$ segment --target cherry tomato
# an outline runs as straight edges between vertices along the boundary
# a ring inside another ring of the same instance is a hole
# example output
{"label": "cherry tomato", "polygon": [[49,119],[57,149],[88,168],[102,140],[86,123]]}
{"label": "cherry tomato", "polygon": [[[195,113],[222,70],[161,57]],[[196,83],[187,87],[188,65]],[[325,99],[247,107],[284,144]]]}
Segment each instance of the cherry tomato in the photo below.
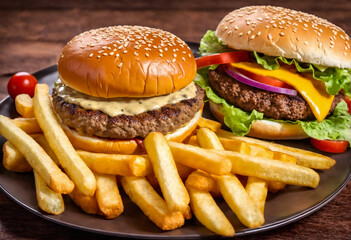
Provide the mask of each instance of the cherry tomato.
{"label": "cherry tomato", "polygon": [[228,52],[217,54],[200,57],[196,59],[197,67],[198,68],[200,68],[216,64],[223,64],[235,62],[245,62],[249,61],[249,53],[246,51],[237,51],[235,52]]}
{"label": "cherry tomato", "polygon": [[348,108],[348,113],[350,113],[351,115],[351,99],[349,97],[345,97],[344,99],[347,104]]}
{"label": "cherry tomato", "polygon": [[37,79],[32,75],[26,72],[21,72],[14,74],[10,79],[7,86],[7,88],[8,92],[11,97],[11,98],[15,99],[16,96],[20,94],[28,94],[32,97],[34,96],[34,92],[35,86],[37,83]]}
{"label": "cherry tomato", "polygon": [[277,79],[257,74],[241,69],[237,69],[237,71],[254,80],[265,84],[277,87],[285,88],[294,89],[292,86]]}
{"label": "cherry tomato", "polygon": [[340,153],[345,152],[349,144],[348,141],[336,140],[320,140],[312,138],[311,139],[311,144],[316,148],[323,151],[333,153]]}

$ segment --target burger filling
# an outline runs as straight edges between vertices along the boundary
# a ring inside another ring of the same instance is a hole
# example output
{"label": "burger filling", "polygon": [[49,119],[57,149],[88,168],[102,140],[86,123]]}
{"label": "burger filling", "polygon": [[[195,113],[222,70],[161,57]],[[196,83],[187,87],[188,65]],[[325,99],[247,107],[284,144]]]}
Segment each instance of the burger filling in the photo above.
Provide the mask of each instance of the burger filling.
{"label": "burger filling", "polygon": [[[83,107],[78,100],[71,100],[75,97],[67,98],[67,93],[60,95],[62,86],[60,81],[53,90],[53,107],[63,123],[79,132],[82,135],[94,136],[117,139],[128,139],[138,137],[144,138],[149,133],[154,131],[166,134],[172,132],[188,123],[203,106],[204,91],[200,87],[193,83],[187,89],[181,90],[173,94],[162,96],[163,98],[156,97],[155,99],[149,98],[145,99],[141,98],[127,101],[124,99],[118,103],[118,99],[109,100],[101,99],[104,102],[102,110],[93,108],[88,104]],[[111,102],[112,106],[119,106],[111,109],[114,113],[117,109],[118,114],[108,114],[106,108],[106,102]],[[148,100],[149,104],[146,109],[144,105],[144,100]],[[89,104],[95,105],[96,99]],[[149,103],[153,102],[156,104]]]}

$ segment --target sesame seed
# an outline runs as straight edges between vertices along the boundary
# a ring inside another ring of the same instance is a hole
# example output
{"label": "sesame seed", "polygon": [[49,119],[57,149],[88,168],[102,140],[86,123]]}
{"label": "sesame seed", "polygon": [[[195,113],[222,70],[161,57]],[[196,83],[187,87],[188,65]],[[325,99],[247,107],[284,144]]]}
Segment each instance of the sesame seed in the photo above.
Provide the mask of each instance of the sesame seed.
{"label": "sesame seed", "polygon": [[269,27],[269,25],[266,25],[265,28],[268,29]]}
{"label": "sesame seed", "polygon": [[235,25],[234,28],[236,30],[240,29],[238,27],[238,26]]}
{"label": "sesame seed", "polygon": [[119,67],[117,68],[121,68],[123,64],[121,61],[117,66]]}
{"label": "sesame seed", "polygon": [[114,56],[118,58],[120,55],[119,53],[118,53]]}
{"label": "sesame seed", "polygon": [[262,17],[258,17],[257,20],[262,21],[263,20]]}
{"label": "sesame seed", "polygon": [[252,41],[255,37],[255,35],[252,35],[250,38]]}
{"label": "sesame seed", "polygon": [[123,53],[126,54],[127,52],[127,50],[124,50]]}
{"label": "sesame seed", "polygon": [[243,35],[242,31],[241,34],[240,32],[238,36],[241,37]]}
{"label": "sesame seed", "polygon": [[257,34],[257,36],[260,36],[261,35],[261,31],[260,30]]}
{"label": "sesame seed", "polygon": [[134,55],[136,56],[140,55],[136,52],[134,52]]}
{"label": "sesame seed", "polygon": [[301,39],[298,37],[296,37],[296,40],[299,41]]}
{"label": "sesame seed", "polygon": [[182,60],[185,61],[185,59],[186,58],[182,57]]}
{"label": "sesame seed", "polygon": [[306,41],[303,43],[306,45],[308,45],[308,42]]}
{"label": "sesame seed", "polygon": [[336,46],[332,45],[329,45],[330,48],[334,48]]}
{"label": "sesame seed", "polygon": [[177,61],[176,60],[174,57],[172,60],[173,63]]}
{"label": "sesame seed", "polygon": [[333,41],[330,42],[331,45],[335,45],[335,42]]}
{"label": "sesame seed", "polygon": [[269,38],[267,39],[272,40],[272,36],[269,32],[268,37]]}
{"label": "sesame seed", "polygon": [[308,26],[305,22],[304,26],[307,28]]}
{"label": "sesame seed", "polygon": [[121,45],[117,48],[120,50],[124,47]]}
{"label": "sesame seed", "polygon": [[109,55],[106,53],[101,54],[104,56],[105,56]]}
{"label": "sesame seed", "polygon": [[173,56],[175,59],[177,56],[177,54],[174,53]]}
{"label": "sesame seed", "polygon": [[144,56],[149,57],[149,54],[147,53],[144,54],[146,55]]}
{"label": "sesame seed", "polygon": [[251,30],[250,29],[247,33],[247,35],[250,35],[251,34]]}
{"label": "sesame seed", "polygon": [[90,59],[93,55],[93,53],[92,53],[89,55]]}
{"label": "sesame seed", "polygon": [[274,23],[273,26],[275,29],[277,26],[277,24]]}
{"label": "sesame seed", "polygon": [[99,55],[96,57],[99,59],[102,57]]}
{"label": "sesame seed", "polygon": [[321,48],[322,48],[322,44],[323,43],[319,42],[318,47]]}
{"label": "sesame seed", "polygon": [[158,51],[162,53],[164,51],[162,49],[158,49],[160,50]]}
{"label": "sesame seed", "polygon": [[107,49],[107,46],[103,46],[102,49]]}
{"label": "sesame seed", "polygon": [[158,55],[161,57],[163,57],[163,54],[161,53]]}
{"label": "sesame seed", "polygon": [[348,50],[347,46],[346,48],[345,46],[345,50]]}
{"label": "sesame seed", "polygon": [[347,53],[346,52],[343,53],[346,57]]}
{"label": "sesame seed", "polygon": [[280,36],[284,36],[286,34],[284,32],[280,32]]}

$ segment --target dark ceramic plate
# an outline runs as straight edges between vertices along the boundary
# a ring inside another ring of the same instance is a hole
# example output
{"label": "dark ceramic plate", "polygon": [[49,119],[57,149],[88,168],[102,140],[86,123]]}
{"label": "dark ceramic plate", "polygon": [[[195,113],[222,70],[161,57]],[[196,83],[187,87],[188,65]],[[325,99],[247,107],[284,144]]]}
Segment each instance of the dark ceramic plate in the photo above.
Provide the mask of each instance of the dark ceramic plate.
{"label": "dark ceramic plate", "polygon": [[[64,196],[65,204],[66,209],[63,214],[56,216],[49,215],[41,211],[37,206],[35,192],[33,177],[32,173],[15,173],[5,170],[0,163],[0,188],[12,199],[24,208],[41,217],[50,221],[69,227],[102,234],[134,238],[164,239],[173,238],[217,238],[214,234],[205,228],[195,219],[186,222],[184,226],[178,229],[166,232],[162,231],[146,218],[139,208],[130,201],[126,195],[122,192],[122,196],[125,209],[123,214],[114,220],[106,220],[99,216],[85,214],[66,196]],[[294,186],[289,186],[284,190],[276,194],[269,194],[267,200],[265,211],[265,224],[259,228],[253,229],[249,229],[242,225],[228,207],[223,200],[217,200],[219,205],[235,228],[236,232],[236,236],[252,234],[277,228],[298,220],[314,212],[326,204],[338,194],[348,182],[351,177],[351,151],[349,150],[342,154],[330,154],[329,156],[335,159],[337,163],[330,170],[324,171],[319,171],[320,177],[320,184],[316,189]],[[53,66],[36,73],[35,75],[40,82],[49,84],[51,87],[58,76],[56,66]],[[0,104],[0,114],[13,118],[17,116],[13,100],[8,97],[3,100]],[[307,141],[286,141],[280,143],[309,150],[315,151]],[[204,117],[213,118],[207,107],[204,111]],[[198,44],[194,43],[189,43],[195,54],[198,48]],[[6,140],[0,136],[0,147]],[[2,151],[0,156],[2,159]]]}

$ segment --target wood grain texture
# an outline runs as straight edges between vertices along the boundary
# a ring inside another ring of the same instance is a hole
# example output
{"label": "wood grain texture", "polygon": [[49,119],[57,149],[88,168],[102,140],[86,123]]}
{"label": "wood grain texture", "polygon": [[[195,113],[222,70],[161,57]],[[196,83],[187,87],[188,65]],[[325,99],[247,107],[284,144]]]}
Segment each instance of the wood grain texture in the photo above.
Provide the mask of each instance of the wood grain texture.
{"label": "wood grain texture", "polygon": [[[79,1],[63,0],[49,1],[41,0],[37,1],[19,0],[15,1],[3,0],[0,3],[0,100],[7,96],[6,84],[12,73],[20,71],[35,72],[46,67],[56,64],[58,55],[65,44],[73,37],[81,32],[94,28],[112,25],[129,24],[142,25],[160,28],[171,32],[185,40],[198,42],[207,29],[215,29],[219,21],[229,12],[237,8],[247,5],[260,5],[265,4],[281,6],[303,11],[325,18],[343,28],[347,34],[351,36],[351,5],[349,0],[332,1],[328,0],[315,1],[311,0],[279,1],[261,1],[239,0],[234,1],[218,0],[214,1],[202,0],[186,1],[152,0],[154,1],[133,0],[111,1],[107,0],[93,1],[77,0]],[[240,239],[351,239],[351,183],[348,183],[344,190],[328,204],[313,214],[299,221],[280,228],[256,235],[239,238]],[[104,236],[67,228],[39,218],[21,207],[8,198],[4,193],[0,192],[0,239],[117,239]]]}

